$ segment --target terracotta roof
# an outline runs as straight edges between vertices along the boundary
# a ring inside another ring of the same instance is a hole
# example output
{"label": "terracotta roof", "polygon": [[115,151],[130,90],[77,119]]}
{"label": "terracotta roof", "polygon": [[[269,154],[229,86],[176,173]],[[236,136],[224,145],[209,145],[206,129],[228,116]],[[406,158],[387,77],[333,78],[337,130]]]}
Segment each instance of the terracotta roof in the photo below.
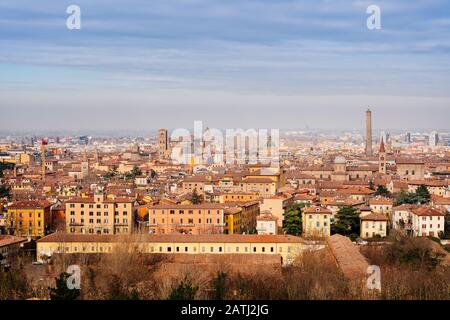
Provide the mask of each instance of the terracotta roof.
{"label": "terracotta roof", "polygon": [[395,160],[396,164],[424,164],[424,162],[425,161],[416,159],[408,158],[399,158]]}
{"label": "terracotta roof", "polygon": [[305,213],[312,214],[310,213],[319,214],[331,214],[332,212],[328,209],[324,207],[318,206],[313,206],[303,209],[303,212]]}
{"label": "terracotta roof", "polygon": [[34,200],[30,200],[28,201],[20,201],[12,202],[14,203],[7,208],[10,209],[41,209],[49,207],[52,205],[49,201],[41,200],[43,201]]}
{"label": "terracotta roof", "polygon": [[189,209],[223,209],[228,206],[226,205],[228,204],[207,203],[204,203],[200,204],[188,204],[184,205],[178,204],[159,204],[152,207],[152,209],[178,209],[176,210],[182,209],[180,210]]}
{"label": "terracotta roof", "polygon": [[374,205],[378,204],[385,205],[393,205],[393,199],[384,197],[377,197],[369,199],[369,205]]}
{"label": "terracotta roof", "polygon": [[288,235],[225,235],[221,234],[203,235],[179,234],[153,235],[149,234],[124,236],[120,235],[99,235],[77,234],[58,233],[54,233],[40,239],[36,242],[124,242],[128,241],[133,242],[161,242],[165,243],[176,242],[182,242],[191,243],[195,242],[210,243],[302,243],[303,239],[299,237]]}
{"label": "terracotta roof", "polygon": [[386,221],[389,219],[382,214],[376,213],[371,213],[369,214],[362,217],[361,216],[361,220],[378,221]]}
{"label": "terracotta roof", "polygon": [[22,243],[27,241],[27,238],[20,237],[9,235],[0,235],[0,247],[2,247],[14,244]]}
{"label": "terracotta roof", "polygon": [[410,210],[412,213],[417,215],[420,216],[445,216],[443,215],[445,214],[440,211],[432,208],[426,207],[421,207]]}
{"label": "terracotta roof", "polygon": [[[113,199],[109,199],[105,197],[103,203],[131,203],[135,201],[135,199],[131,198],[122,197],[118,197]],[[66,203],[90,203],[94,204],[95,203],[95,199],[91,197],[87,198],[71,198],[66,201]]]}
{"label": "terracotta roof", "polygon": [[359,251],[357,247],[351,242],[349,238],[338,234],[336,234],[327,238],[327,243],[331,251],[335,258],[338,265],[345,276],[350,279],[358,279],[366,277],[366,272],[369,265],[367,261],[364,257]]}

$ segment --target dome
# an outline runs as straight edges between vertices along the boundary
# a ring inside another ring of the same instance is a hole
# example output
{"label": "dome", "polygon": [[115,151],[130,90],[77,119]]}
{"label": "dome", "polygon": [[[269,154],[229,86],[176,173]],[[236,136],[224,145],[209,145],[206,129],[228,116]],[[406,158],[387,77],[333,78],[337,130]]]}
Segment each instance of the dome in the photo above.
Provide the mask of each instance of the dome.
{"label": "dome", "polygon": [[334,161],[335,164],[346,164],[346,159],[342,156],[337,156]]}

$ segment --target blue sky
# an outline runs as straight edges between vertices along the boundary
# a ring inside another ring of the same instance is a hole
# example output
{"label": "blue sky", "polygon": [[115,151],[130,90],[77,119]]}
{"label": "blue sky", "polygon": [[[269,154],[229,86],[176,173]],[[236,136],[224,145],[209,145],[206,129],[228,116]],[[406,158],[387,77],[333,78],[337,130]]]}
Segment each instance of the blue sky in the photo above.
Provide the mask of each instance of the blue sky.
{"label": "blue sky", "polygon": [[[137,129],[188,126],[195,120],[203,120],[214,127],[259,127],[282,128],[310,127],[323,128],[359,128],[363,126],[364,112],[368,105],[372,106],[376,128],[449,128],[450,105],[450,3],[446,0],[386,0],[380,1],[346,0],[133,0],[11,1],[0,0],[0,111],[8,121],[0,123],[3,129],[34,128],[38,130],[51,129]],[[81,7],[82,30],[67,30],[66,25],[66,8],[73,3]],[[368,30],[366,26],[366,9],[371,3],[381,7],[382,30]]]}

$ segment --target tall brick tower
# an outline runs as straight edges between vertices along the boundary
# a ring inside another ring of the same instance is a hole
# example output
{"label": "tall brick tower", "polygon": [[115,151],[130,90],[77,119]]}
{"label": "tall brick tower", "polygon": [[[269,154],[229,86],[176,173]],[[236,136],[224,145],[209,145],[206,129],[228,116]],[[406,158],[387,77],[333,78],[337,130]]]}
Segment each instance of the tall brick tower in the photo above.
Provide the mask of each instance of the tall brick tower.
{"label": "tall brick tower", "polygon": [[370,109],[367,109],[366,114],[366,156],[371,156],[373,155],[372,142],[372,114]]}

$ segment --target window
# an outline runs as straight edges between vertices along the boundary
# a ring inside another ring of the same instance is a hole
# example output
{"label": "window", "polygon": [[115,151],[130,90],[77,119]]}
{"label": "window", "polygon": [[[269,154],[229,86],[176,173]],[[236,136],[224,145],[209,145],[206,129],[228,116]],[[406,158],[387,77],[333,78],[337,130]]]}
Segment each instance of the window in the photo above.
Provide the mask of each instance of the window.
{"label": "window", "polygon": [[256,252],[256,247],[253,247],[253,252]]}
{"label": "window", "polygon": [[271,247],[271,250],[269,251],[274,252],[274,247]]}
{"label": "window", "polygon": [[170,210],[169,214],[170,213],[171,214],[175,214],[175,210]]}

